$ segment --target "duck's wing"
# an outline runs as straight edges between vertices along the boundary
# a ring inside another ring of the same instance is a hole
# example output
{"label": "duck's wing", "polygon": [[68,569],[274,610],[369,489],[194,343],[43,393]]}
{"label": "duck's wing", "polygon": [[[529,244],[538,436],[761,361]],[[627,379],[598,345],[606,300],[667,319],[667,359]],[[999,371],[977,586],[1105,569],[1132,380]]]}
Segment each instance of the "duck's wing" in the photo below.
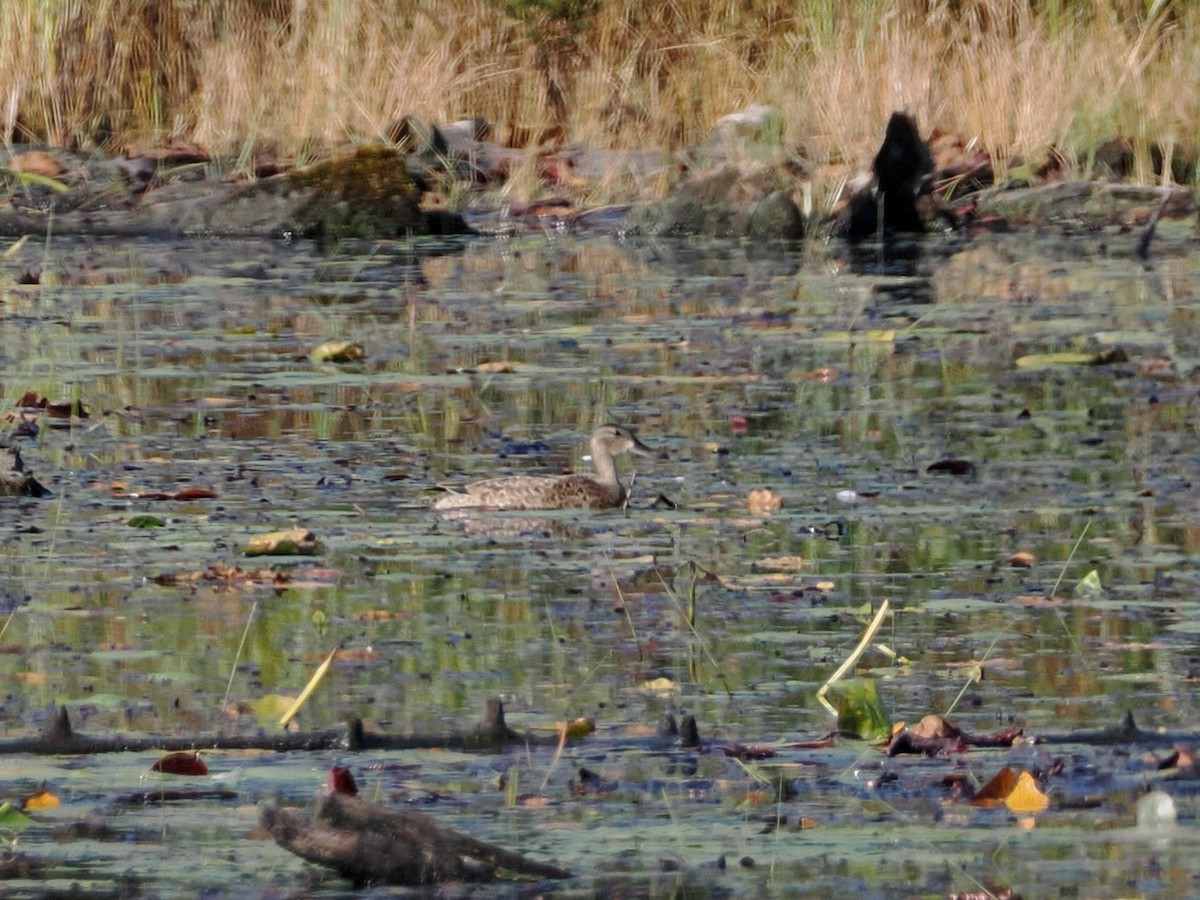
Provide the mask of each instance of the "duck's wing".
{"label": "duck's wing", "polygon": [[433,506],[438,510],[473,508],[498,509],[543,509],[556,507],[547,504],[547,499],[559,478],[547,476],[513,476],[473,482],[465,486],[463,492],[451,492],[439,498]]}
{"label": "duck's wing", "polygon": [[624,490],[619,483],[611,485],[603,484],[588,476],[575,474],[554,479],[555,483],[548,491],[545,498],[546,508],[582,508],[599,509],[620,505],[624,498]]}

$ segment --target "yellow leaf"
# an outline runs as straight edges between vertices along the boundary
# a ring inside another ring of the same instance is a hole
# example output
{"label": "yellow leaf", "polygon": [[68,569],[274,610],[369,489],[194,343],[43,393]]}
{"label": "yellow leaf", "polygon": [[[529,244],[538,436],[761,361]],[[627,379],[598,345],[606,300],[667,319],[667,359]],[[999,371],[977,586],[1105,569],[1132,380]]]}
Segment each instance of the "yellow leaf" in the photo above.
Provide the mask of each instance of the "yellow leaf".
{"label": "yellow leaf", "polygon": [[22,809],[29,811],[36,811],[56,808],[61,805],[60,799],[55,795],[44,789],[36,793],[25,797],[22,803]]}
{"label": "yellow leaf", "polygon": [[362,358],[365,354],[362,344],[345,341],[329,341],[318,346],[310,352],[310,358],[313,363],[348,363]]}
{"label": "yellow leaf", "polygon": [[765,557],[754,561],[754,566],[760,568],[784,571],[799,571],[804,569],[806,565],[804,557],[796,555],[786,555],[774,557]]}
{"label": "yellow leaf", "polygon": [[1041,791],[1032,775],[1027,771],[1022,771],[1018,777],[1016,785],[1005,799],[1005,805],[1015,813],[1029,813],[1040,812],[1048,808],[1049,802],[1048,797]]}
{"label": "yellow leaf", "polygon": [[648,681],[644,682],[638,687],[643,693],[666,694],[674,693],[677,689],[676,685],[670,678],[661,677]]}

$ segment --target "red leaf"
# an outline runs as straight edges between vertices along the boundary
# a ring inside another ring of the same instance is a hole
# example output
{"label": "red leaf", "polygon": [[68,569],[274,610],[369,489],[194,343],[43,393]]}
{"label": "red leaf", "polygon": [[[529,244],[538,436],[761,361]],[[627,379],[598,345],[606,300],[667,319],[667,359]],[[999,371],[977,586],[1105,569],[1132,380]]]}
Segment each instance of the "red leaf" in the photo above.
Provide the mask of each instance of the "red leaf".
{"label": "red leaf", "polygon": [[327,787],[332,792],[356,797],[358,791],[356,783],[349,768],[341,766],[332,766],[329,772],[327,780]]}
{"label": "red leaf", "polygon": [[215,499],[217,496],[216,492],[210,489],[196,488],[190,488],[177,492],[171,499],[178,501],[186,501],[206,499]]}
{"label": "red leaf", "polygon": [[152,771],[175,775],[201,776],[207,775],[209,770],[196,751],[168,753],[155,762],[152,767]]}

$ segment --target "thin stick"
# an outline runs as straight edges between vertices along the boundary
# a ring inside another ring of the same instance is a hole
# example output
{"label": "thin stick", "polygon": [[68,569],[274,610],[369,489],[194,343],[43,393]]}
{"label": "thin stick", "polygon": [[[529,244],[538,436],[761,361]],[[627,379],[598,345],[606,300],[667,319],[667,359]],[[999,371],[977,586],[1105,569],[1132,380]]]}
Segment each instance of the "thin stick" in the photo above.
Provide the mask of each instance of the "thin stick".
{"label": "thin stick", "polygon": [[13,619],[20,605],[14,605],[2,628],[0,628],[0,639],[2,639]]}
{"label": "thin stick", "polygon": [[[946,716],[951,715],[969,687],[979,679],[977,674],[1001,638],[1009,632],[1006,625],[996,636],[988,647],[982,658],[971,670],[966,681],[944,714]],[[1089,519],[1061,568],[1057,579],[1049,595],[1051,599],[1056,595],[1070,563],[1080,546],[1090,527],[1091,519]],[[1068,638],[1075,642],[1074,636],[1068,631]]]}
{"label": "thin stick", "polygon": [[279,720],[280,726],[286,728],[315,690],[334,661],[338,651],[335,647],[318,668],[295,702]]}
{"label": "thin stick", "polygon": [[231,672],[229,677],[225,694],[222,701],[221,708],[224,709],[228,702],[237,668],[247,639],[250,627],[256,613],[258,603],[255,600],[251,609],[233,662],[231,668]]}
{"label": "thin stick", "polygon": [[543,794],[552,775],[563,754],[568,735],[568,723],[565,721],[559,725],[559,742],[554,756],[542,782],[537,792],[539,796]]}
{"label": "thin stick", "polygon": [[626,600],[619,584],[616,578],[611,565],[609,565],[608,570],[619,599],[621,603],[622,611],[631,630],[631,634],[636,646],[638,647],[638,653],[639,661],[644,661],[641,650],[635,625],[630,614]]}
{"label": "thin stick", "polygon": [[1066,560],[1063,564],[1058,577],[1051,591],[1050,597],[1053,598],[1057,591],[1066,573],[1067,568],[1072,560],[1088,531],[1092,520],[1089,519],[1074,545]]}
{"label": "thin stick", "polygon": [[826,698],[827,691],[851,669],[870,645],[875,635],[881,626],[884,618],[890,607],[890,601],[885,599],[854,650],[850,655],[817,691],[817,698],[830,714],[837,716],[837,711]]}

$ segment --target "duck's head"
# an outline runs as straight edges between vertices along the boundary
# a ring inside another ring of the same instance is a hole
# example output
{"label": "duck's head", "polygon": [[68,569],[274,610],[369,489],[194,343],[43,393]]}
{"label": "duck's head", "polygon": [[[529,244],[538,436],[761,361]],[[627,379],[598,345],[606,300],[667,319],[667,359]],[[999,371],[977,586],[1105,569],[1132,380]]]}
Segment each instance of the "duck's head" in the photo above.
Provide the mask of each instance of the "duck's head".
{"label": "duck's head", "polygon": [[599,455],[616,456],[627,452],[646,457],[656,457],[656,453],[640,441],[630,429],[617,424],[609,423],[599,427],[593,432],[590,442],[590,448],[594,459]]}

